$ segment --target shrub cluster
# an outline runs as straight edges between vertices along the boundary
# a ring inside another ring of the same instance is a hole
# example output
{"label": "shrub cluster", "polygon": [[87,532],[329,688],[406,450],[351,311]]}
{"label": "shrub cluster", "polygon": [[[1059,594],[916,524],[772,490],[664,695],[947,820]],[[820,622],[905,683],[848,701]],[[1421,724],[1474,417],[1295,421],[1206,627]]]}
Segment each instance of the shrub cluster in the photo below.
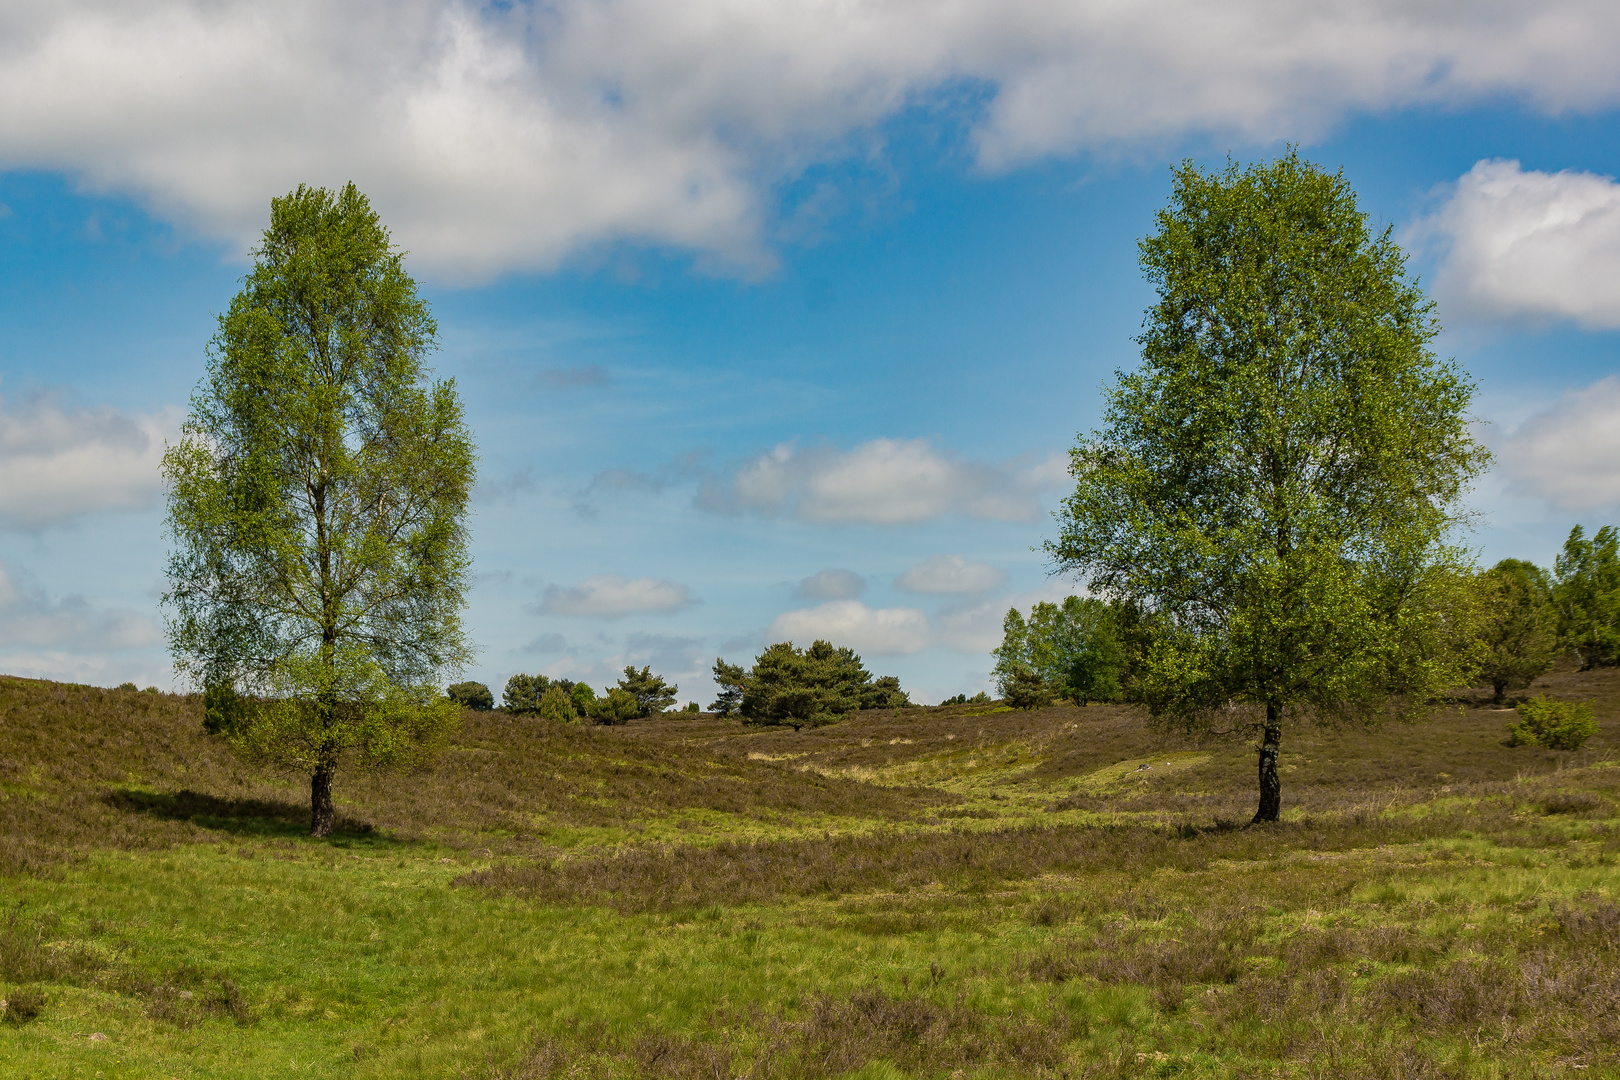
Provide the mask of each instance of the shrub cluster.
{"label": "shrub cluster", "polygon": [[940,702],[941,706],[987,703],[992,700],[986,692],[980,691],[971,697],[963,693],[945,699]]}
{"label": "shrub cluster", "polygon": [[492,693],[486,685],[476,682],[469,681],[450,685],[446,692],[448,697],[457,702],[464,708],[484,710],[494,708],[494,701]]}
{"label": "shrub cluster", "polygon": [[545,675],[513,674],[503,690],[503,708],[508,712],[520,715],[535,715],[559,723],[589,719],[600,724],[621,724],[631,719],[662,713],[674,704],[677,687],[644,667],[639,670],[627,665],[621,679],[599,698],[588,684],[561,678],[553,679]]}
{"label": "shrub cluster", "polygon": [[717,658],[712,672],[721,692],[710,708],[722,716],[737,712],[745,723],[770,726],[787,725],[797,729],[829,723],[860,709],[911,707],[911,702],[895,676],[873,679],[854,650],[817,639],[808,649],[797,649],[791,641],[773,644],[758,656],[750,670]]}
{"label": "shrub cluster", "polygon": [[1590,705],[1542,697],[1521,702],[1517,707],[1520,721],[1510,726],[1510,746],[1534,745],[1557,750],[1577,750],[1599,729]]}

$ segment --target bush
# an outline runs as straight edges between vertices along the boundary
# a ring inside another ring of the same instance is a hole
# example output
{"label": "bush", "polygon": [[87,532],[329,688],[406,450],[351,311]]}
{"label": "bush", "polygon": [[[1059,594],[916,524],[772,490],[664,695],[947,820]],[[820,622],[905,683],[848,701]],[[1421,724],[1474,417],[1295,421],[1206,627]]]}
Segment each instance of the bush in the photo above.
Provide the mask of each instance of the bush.
{"label": "bush", "polygon": [[1003,694],[1007,704],[1016,709],[1034,709],[1046,707],[1052,704],[1055,694],[1040,673],[1026,667],[1017,667],[1004,679]]}
{"label": "bush", "polygon": [[483,710],[493,709],[494,699],[489,688],[484,684],[469,681],[455,684],[447,688],[446,693],[449,698],[457,702],[464,708]]}
{"label": "bush", "polygon": [[624,677],[617,681],[617,689],[630,694],[637,700],[637,716],[644,717],[663,712],[676,702],[677,685],[667,683],[663,678],[650,672],[650,666],[644,666],[639,672],[632,666],[625,666]]}
{"label": "bush", "polygon": [[6,1022],[18,1025],[29,1023],[38,1018],[46,1003],[45,995],[40,989],[30,987],[15,990],[5,999],[0,999],[0,1014]]}
{"label": "bush", "polygon": [[535,710],[541,718],[557,722],[575,722],[580,716],[570,695],[560,686],[553,684],[544,691]]}
{"label": "bush", "polygon": [[711,709],[722,717],[739,711],[745,723],[759,725],[789,725],[795,728],[831,723],[859,709],[910,707],[911,703],[895,676],[873,679],[853,649],[818,640],[802,651],[789,642],[774,643],[758,656],[748,671],[717,658],[713,671],[716,683],[723,689]]}
{"label": "bush", "polygon": [[700,706],[695,700],[687,703],[685,710],[688,713],[697,713],[701,712]]}
{"label": "bush", "polygon": [[507,711],[520,714],[538,712],[544,695],[550,688],[550,679],[543,675],[535,676],[519,673],[510,677],[504,688],[502,704]]}
{"label": "bush", "polygon": [[1521,703],[1516,707],[1521,720],[1510,727],[1510,746],[1535,745],[1558,750],[1577,750],[1599,729],[1589,705],[1547,698],[1535,698]]}
{"label": "bush", "polygon": [[606,696],[594,700],[589,715],[598,723],[611,725],[625,723],[641,714],[641,704],[633,693],[616,687],[609,690]]}

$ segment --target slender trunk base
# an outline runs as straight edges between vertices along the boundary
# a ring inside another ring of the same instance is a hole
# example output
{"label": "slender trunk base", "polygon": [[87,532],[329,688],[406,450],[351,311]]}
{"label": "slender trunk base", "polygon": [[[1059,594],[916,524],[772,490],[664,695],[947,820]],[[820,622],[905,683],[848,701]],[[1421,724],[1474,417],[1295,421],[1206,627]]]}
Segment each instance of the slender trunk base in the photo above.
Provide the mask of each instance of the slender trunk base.
{"label": "slender trunk base", "polygon": [[1281,788],[1277,765],[1277,759],[1280,743],[1280,707],[1267,703],[1267,719],[1262,742],[1258,754],[1259,805],[1251,824],[1274,822],[1280,820]]}
{"label": "slender trunk base", "polygon": [[325,766],[319,766],[311,776],[311,823],[310,834],[314,837],[323,837],[329,834],[334,826],[335,814],[331,792],[332,771]]}

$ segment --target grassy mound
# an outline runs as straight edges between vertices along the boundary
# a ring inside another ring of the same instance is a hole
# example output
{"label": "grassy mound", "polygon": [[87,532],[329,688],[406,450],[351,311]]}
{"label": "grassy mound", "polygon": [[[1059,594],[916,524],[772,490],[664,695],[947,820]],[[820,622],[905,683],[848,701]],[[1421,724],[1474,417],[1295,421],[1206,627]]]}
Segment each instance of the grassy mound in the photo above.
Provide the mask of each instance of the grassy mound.
{"label": "grassy mound", "polygon": [[383,1076],[506,1077],[1173,1076],[1424,1077],[1620,1075],[1620,915],[1614,883],[1620,851],[1619,671],[1552,676],[1536,689],[1591,705],[1601,730],[1577,753],[1506,744],[1513,713],[1468,701],[1414,727],[1299,734],[1283,744],[1284,822],[1251,829],[1255,764],[1248,746],[1167,736],[1120,706],[1009,712],[972,705],[865,713],[826,729],[753,731],[715,717],[683,715],[588,729],[498,713],[469,713],[452,750],[429,771],[338,778],[339,832],[310,841],[303,780],[256,775],[200,730],[200,704],[184,697],[0,678],[0,1074],[46,1077]]}

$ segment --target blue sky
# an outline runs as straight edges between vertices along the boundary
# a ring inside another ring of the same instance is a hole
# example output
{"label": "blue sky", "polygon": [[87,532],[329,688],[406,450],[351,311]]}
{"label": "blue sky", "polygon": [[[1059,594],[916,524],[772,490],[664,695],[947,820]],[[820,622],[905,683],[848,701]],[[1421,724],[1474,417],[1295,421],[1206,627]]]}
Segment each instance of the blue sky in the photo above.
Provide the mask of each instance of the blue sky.
{"label": "blue sky", "polygon": [[1,6],[0,129],[0,670],[103,684],[171,684],[159,605],[166,548],[156,463],[201,373],[214,318],[234,293],[271,198],[299,183],[359,182],[405,249],[441,324],[439,372],[457,378],[481,449],[469,625],[481,656],[470,674],[497,690],[517,670],[609,682],[624,663],[650,664],[706,704],[714,656],[745,661],[772,639],[833,636],[927,701],[983,688],[1005,608],[1068,592],[1037,553],[1064,487],[1062,452],[1097,418],[1101,386],[1137,361],[1131,340],[1149,298],[1134,247],[1166,200],[1172,163],[1265,159],[1293,140],[1310,159],[1344,169],[1372,219],[1397,229],[1447,328],[1440,344],[1478,379],[1477,413],[1499,462],[1474,492],[1479,558],[1551,560],[1571,524],[1617,521],[1620,507],[1620,17],[1605,4],[1559,3],[1472,15],[1453,6],[1352,2],[1318,13],[1278,4],[962,4],[596,0],[481,6],[425,1],[384,5],[291,4],[274,20],[250,4]]}

